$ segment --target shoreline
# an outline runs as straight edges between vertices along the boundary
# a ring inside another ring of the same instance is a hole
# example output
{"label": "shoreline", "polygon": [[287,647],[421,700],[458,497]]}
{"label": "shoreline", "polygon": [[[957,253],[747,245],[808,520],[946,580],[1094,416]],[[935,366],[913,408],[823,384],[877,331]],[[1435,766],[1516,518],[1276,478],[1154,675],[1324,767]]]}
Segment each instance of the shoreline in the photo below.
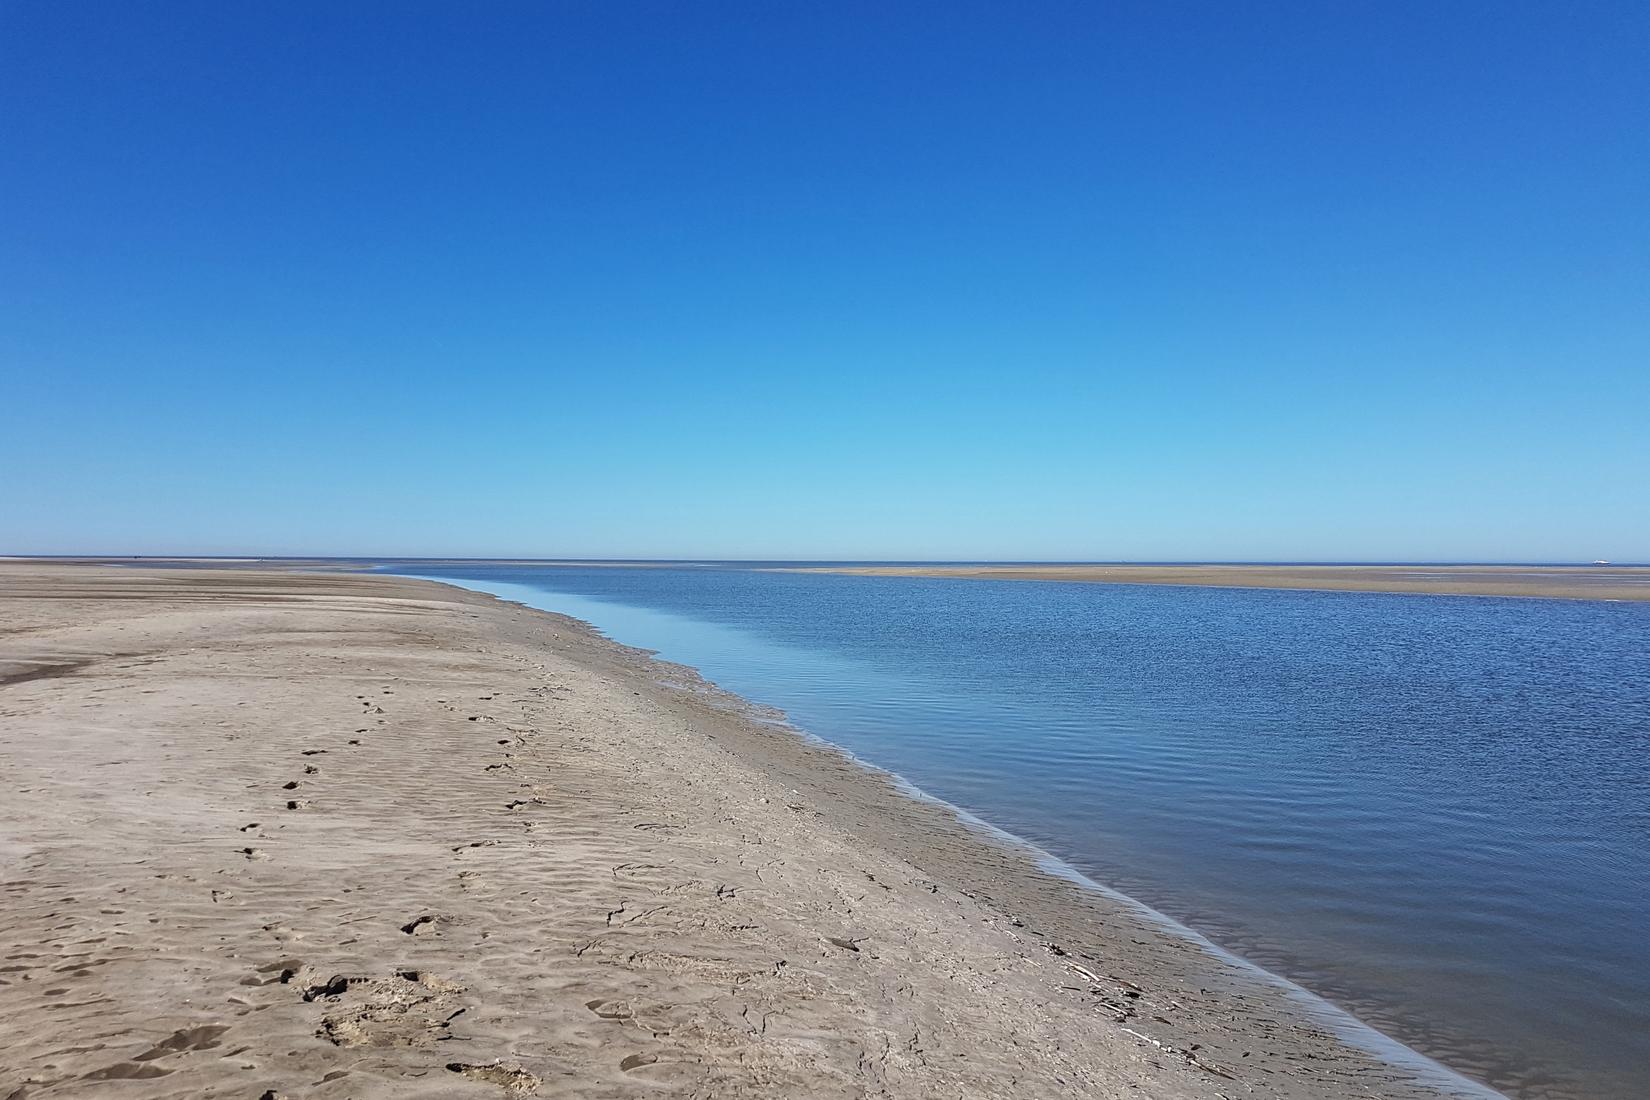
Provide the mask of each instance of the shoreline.
{"label": "shoreline", "polygon": [[[662,1085],[732,1094],[859,1095],[870,1081],[890,1095],[1079,1095],[1134,1086],[1161,1097],[1437,1097],[1444,1087],[1422,1062],[1398,1065],[1348,1043],[1258,974],[1142,917],[1139,905],[1037,866],[1032,847],[1007,843],[818,738],[737,712],[739,701],[685,669],[605,638],[584,623],[453,585],[374,574],[108,569],[10,562],[0,568],[0,746],[20,792],[0,814],[0,848],[15,867],[0,898],[2,955],[25,962],[0,977],[0,1004],[15,1028],[0,1040],[0,1095],[75,1096],[84,1079],[123,1080],[133,1096],[232,1088],[315,1096],[438,1095],[618,1095]],[[73,1068],[65,1068],[64,1031],[100,1036]],[[49,955],[64,989],[25,978]],[[1463,1078],[1454,1095],[1495,1095]]]}
{"label": "shoreline", "polygon": [[1027,565],[979,564],[975,565],[896,565],[783,567],[777,571],[861,576],[1205,587],[1263,590],[1590,600],[1630,602],[1650,601],[1650,566],[1389,565],[1141,565],[1049,564]]}
{"label": "shoreline", "polygon": [[770,725],[844,760],[873,779],[887,783],[908,800],[940,809],[984,844],[1010,850],[1040,874],[1051,876],[1137,913],[1163,933],[1181,939],[1225,965],[1234,966],[1299,1004],[1307,1015],[1334,1031],[1339,1038],[1375,1057],[1415,1072],[1420,1083],[1462,1100],[1507,1100],[1506,1095],[1393,1037],[1324,996],[1229,949],[1143,901],[1095,879],[1039,845],[927,791],[904,776],[793,723],[783,711],[722,688],[692,666],[658,657],[656,652],[614,639],[590,622],[550,608],[537,607],[478,580],[458,580],[427,575],[393,574],[483,594],[503,602],[562,619],[658,670],[669,687],[697,691],[742,720]]}
{"label": "shoreline", "polygon": [[1533,564],[1391,563],[1387,564],[1127,563],[792,563],[763,561],[398,558],[120,556],[0,557],[0,563],[118,566],[125,568],[264,569],[303,571],[369,571],[382,563],[405,567],[473,564],[636,569],[640,568],[729,567],[763,571],[885,577],[1207,587],[1262,591],[1348,592],[1630,602],[1650,602],[1650,564]]}

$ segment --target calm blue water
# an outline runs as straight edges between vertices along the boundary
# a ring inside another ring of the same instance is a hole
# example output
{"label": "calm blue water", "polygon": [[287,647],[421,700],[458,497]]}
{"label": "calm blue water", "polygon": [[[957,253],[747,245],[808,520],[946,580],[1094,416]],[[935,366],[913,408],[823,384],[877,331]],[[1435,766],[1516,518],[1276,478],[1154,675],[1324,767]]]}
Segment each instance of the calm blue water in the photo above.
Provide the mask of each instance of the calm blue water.
{"label": "calm blue water", "polygon": [[395,571],[458,578],[588,620],[613,638],[696,668],[722,687],[787,712],[794,723],[1026,839],[1267,968],[1292,978],[1403,1041],[1515,1096],[1642,1100],[1650,1087],[1650,604],[815,575],[723,567],[629,568],[417,565]]}

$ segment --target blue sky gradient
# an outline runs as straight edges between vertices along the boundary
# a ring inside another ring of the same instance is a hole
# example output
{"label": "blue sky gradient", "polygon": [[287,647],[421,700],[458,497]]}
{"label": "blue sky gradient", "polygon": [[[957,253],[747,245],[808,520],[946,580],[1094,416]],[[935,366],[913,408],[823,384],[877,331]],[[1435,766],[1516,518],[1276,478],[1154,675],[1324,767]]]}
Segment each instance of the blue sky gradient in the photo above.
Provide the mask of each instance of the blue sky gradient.
{"label": "blue sky gradient", "polygon": [[962,4],[98,4],[17,0],[0,16],[0,553],[73,552],[1130,560],[1650,560],[1650,6],[1636,3]]}

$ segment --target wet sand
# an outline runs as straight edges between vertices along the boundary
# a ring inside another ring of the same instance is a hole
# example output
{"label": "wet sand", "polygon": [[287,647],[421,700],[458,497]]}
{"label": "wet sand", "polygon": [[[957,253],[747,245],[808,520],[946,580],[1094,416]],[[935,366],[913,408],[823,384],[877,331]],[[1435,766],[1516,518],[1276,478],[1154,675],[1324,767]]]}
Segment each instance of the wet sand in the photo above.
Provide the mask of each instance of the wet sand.
{"label": "wet sand", "polygon": [[836,566],[799,568],[792,571],[880,576],[1050,581],[1305,590],[1612,600],[1650,600],[1650,567],[1580,566],[1494,566],[1472,565],[1413,566],[1319,565],[1305,566],[1227,565],[967,564],[963,565]]}
{"label": "wet sand", "polygon": [[1112,897],[1040,871],[1026,851],[985,835],[836,752],[758,718],[692,675],[600,638],[580,623],[433,583],[383,576],[222,568],[158,570],[0,562],[0,1019],[0,1097],[618,1097],[622,1096],[1336,1098],[1415,1099],[1440,1095],[1424,1065],[1389,1062],[1342,1038],[1300,998]]}

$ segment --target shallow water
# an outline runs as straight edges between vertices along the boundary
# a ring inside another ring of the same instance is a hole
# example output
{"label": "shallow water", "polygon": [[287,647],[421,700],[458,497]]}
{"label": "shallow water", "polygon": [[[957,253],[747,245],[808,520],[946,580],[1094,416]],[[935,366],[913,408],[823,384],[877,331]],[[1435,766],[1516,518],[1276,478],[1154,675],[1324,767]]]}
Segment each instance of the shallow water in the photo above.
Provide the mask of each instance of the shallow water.
{"label": "shallow water", "polygon": [[799,574],[726,566],[631,568],[418,563],[394,571],[532,588],[531,603],[588,620],[613,638],[696,668],[721,687],[785,711],[796,725],[898,774],[1339,1004],[1407,1044],[1519,1098],[1642,1100],[1650,1086],[1650,604]]}

